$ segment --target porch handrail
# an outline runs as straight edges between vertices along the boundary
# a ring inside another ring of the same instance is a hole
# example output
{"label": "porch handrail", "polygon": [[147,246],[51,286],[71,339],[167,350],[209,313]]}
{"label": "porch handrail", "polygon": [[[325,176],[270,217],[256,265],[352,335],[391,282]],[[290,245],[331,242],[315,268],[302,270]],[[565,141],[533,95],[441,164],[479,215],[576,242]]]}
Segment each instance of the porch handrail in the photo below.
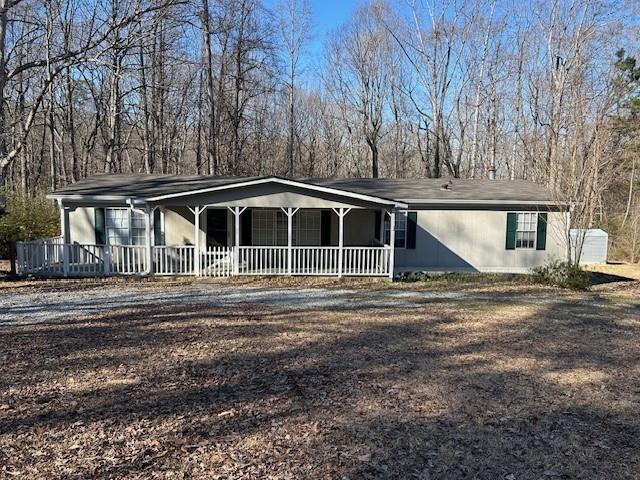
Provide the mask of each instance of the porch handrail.
{"label": "porch handrail", "polygon": [[50,242],[46,241],[18,242],[18,273],[23,274],[50,275],[178,275],[226,276],[233,275],[237,264],[237,274],[244,275],[388,276],[391,266],[392,247],[388,246],[262,246],[212,247],[204,251],[198,251],[194,245],[164,246],[152,246],[150,256],[146,245],[105,245]]}

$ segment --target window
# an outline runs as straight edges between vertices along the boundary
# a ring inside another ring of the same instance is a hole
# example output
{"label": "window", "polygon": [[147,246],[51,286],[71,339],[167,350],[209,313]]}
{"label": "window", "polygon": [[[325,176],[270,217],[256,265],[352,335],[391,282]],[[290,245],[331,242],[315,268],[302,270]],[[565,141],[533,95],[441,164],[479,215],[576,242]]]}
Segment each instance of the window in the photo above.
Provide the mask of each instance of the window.
{"label": "window", "polygon": [[252,245],[263,246],[275,245],[274,222],[274,210],[253,209],[251,212],[253,217],[252,220]]}
{"label": "window", "polygon": [[[275,245],[286,246],[288,242],[288,222],[287,217],[281,210],[269,209],[252,209],[252,244],[258,246],[273,246]],[[300,210],[293,216],[292,223],[292,239],[293,245],[314,246],[319,246],[321,242],[321,212],[316,210]]]}
{"label": "window", "polygon": [[304,246],[319,246],[321,243],[321,212],[316,210],[299,210],[293,218],[294,223],[293,227],[294,237],[294,244]]}
{"label": "window", "polygon": [[537,214],[534,212],[524,212],[522,213],[517,213],[516,234],[516,248],[534,248],[536,239],[537,219]]}
{"label": "window", "polygon": [[146,245],[146,224],[145,217],[143,213],[124,208],[107,208],[105,211],[105,223],[108,242],[111,245]]}
{"label": "window", "polygon": [[[408,211],[403,211],[399,212],[396,212],[395,219],[395,248],[405,248],[406,246],[407,215]],[[390,244],[390,218],[386,215],[385,222],[385,227],[384,244]]]}

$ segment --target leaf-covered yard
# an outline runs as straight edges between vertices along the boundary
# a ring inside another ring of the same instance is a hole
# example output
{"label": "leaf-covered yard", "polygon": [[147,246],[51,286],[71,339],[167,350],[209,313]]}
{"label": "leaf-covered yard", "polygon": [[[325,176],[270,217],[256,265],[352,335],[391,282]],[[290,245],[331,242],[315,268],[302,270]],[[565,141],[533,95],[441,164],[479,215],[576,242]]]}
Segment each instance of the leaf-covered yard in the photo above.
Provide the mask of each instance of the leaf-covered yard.
{"label": "leaf-covered yard", "polygon": [[[256,293],[283,296],[266,285],[153,284],[38,282],[0,291],[0,399],[0,478],[399,478],[442,479],[637,478],[640,474],[640,310],[636,284],[619,294],[614,288],[579,294],[507,284],[478,291],[465,285],[455,286],[458,295],[438,295],[415,286],[394,291],[328,286],[309,288],[327,301],[298,302],[254,301]],[[133,290],[167,296],[165,302],[143,296],[119,309],[116,304],[77,316],[73,297],[99,299],[109,293],[130,298]],[[68,309],[51,320],[25,321],[25,314]],[[232,290],[241,296],[232,303],[197,301],[229,294]],[[190,301],[178,302],[172,294],[178,287]],[[337,301],[350,294],[352,302]],[[9,321],[14,311],[20,322]]]}

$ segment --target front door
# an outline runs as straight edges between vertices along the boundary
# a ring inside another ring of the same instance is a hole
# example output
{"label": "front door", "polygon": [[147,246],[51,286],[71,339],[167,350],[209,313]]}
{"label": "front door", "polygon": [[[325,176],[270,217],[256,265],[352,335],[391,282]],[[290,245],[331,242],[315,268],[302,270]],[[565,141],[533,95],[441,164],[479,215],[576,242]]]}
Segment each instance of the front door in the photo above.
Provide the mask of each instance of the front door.
{"label": "front door", "polygon": [[207,229],[206,227],[207,235],[207,248],[216,247],[227,247],[227,209],[207,209]]}

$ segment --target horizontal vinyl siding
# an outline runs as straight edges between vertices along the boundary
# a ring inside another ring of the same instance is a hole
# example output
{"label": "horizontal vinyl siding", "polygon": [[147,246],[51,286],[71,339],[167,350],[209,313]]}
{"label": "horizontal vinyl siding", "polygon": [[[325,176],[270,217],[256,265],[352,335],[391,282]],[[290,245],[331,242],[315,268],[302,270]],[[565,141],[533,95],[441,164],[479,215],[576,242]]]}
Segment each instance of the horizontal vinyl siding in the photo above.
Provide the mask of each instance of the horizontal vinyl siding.
{"label": "horizontal vinyl siding", "polygon": [[416,250],[399,249],[396,253],[396,269],[418,270],[467,271],[491,271],[520,272],[545,263],[552,259],[562,259],[566,258],[565,237],[563,232],[566,212],[548,212],[549,221],[546,248],[543,252],[535,249],[523,249],[507,250],[505,246],[507,215],[507,211],[451,210],[419,210],[417,218],[416,243]]}

